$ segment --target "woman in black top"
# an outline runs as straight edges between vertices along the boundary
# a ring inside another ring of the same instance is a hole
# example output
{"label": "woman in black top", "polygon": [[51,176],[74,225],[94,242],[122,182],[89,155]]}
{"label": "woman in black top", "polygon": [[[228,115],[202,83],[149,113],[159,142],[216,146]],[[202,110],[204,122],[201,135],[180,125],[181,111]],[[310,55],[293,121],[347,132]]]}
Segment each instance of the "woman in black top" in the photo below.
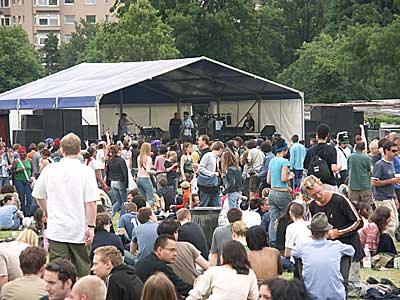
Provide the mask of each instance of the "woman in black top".
{"label": "woman in black top", "polygon": [[108,163],[107,176],[111,182],[111,187],[113,191],[113,195],[115,199],[113,207],[113,215],[121,209],[121,216],[126,212],[123,204],[127,199],[128,177],[128,169],[125,160],[120,156],[121,150],[119,146],[113,145],[110,149],[111,158]]}

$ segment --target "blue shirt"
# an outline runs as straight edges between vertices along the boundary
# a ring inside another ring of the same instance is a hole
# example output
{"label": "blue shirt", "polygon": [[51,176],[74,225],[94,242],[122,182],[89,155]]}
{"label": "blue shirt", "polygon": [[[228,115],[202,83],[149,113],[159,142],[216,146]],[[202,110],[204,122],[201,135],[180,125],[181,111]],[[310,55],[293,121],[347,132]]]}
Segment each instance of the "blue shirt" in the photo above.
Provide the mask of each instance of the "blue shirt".
{"label": "blue shirt", "polygon": [[271,188],[288,188],[288,182],[282,182],[281,177],[282,179],[282,168],[286,166],[289,167],[289,162],[288,160],[281,157],[274,157],[271,161],[269,165],[270,178],[271,184]]}
{"label": "blue shirt", "polygon": [[[394,166],[392,162],[388,162],[382,159],[377,162],[373,168],[372,178],[380,180],[387,180],[395,177],[395,170]],[[373,192],[374,200],[378,201],[383,200],[389,200],[393,198],[394,190],[393,184],[388,184],[383,186],[374,186],[372,190]]]}
{"label": "blue shirt", "polygon": [[297,142],[298,143],[294,143],[290,149],[290,168],[296,170],[303,170],[303,165],[306,154],[306,150],[305,146]]}
{"label": "blue shirt", "polygon": [[156,222],[148,221],[147,223],[141,224],[137,227],[133,229],[132,234],[132,240],[138,244],[138,250],[137,261],[147,256],[153,252],[155,242],[158,236],[157,232],[157,228],[158,224]]}
{"label": "blue shirt", "polygon": [[132,237],[132,233],[133,229],[137,227],[139,224],[138,220],[137,219],[137,214],[133,212],[129,213],[127,213],[121,216],[118,226],[120,228],[124,228],[130,240]]}
{"label": "blue shirt", "polygon": [[[393,161],[393,163],[395,170],[395,174],[400,174],[400,158],[396,155]],[[394,185],[394,189],[400,189],[400,185]]]}
{"label": "blue shirt", "polygon": [[18,210],[17,206],[13,205],[5,205],[1,207],[0,208],[0,229],[10,229],[13,227],[14,223],[14,216],[15,214]]}
{"label": "blue shirt", "polygon": [[332,241],[324,239],[319,240],[314,240],[308,243],[297,245],[292,251],[292,256],[295,257],[301,258],[303,265],[303,276],[306,289],[312,296],[316,300],[346,300],[346,294],[344,284],[344,280],[340,271],[340,263],[342,256],[353,256],[355,252],[354,248],[350,245],[343,244],[339,241]]}

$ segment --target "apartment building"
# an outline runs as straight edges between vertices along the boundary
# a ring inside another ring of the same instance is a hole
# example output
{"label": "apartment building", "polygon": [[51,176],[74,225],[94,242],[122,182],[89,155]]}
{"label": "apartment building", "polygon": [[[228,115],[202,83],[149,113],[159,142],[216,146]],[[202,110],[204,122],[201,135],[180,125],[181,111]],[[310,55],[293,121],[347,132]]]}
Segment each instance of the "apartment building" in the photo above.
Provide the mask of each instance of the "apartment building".
{"label": "apartment building", "polygon": [[111,16],[110,9],[116,0],[0,0],[0,26],[22,26],[27,32],[30,42],[38,48],[43,46],[48,34],[52,32],[56,34],[60,41],[68,42],[72,34],[75,30],[75,23],[83,19],[90,23],[102,22],[110,20]]}

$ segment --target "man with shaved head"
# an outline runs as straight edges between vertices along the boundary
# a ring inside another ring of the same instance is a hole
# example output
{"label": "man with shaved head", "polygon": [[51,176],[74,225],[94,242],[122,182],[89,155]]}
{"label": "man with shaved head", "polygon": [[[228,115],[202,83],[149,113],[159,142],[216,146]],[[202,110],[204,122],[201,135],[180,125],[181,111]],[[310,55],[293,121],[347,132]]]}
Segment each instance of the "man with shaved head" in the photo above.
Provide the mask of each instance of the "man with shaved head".
{"label": "man with shaved head", "polygon": [[69,298],[66,298],[66,300],[106,300],[106,287],[104,283],[101,279],[96,276],[89,275],[83,277],[74,285]]}

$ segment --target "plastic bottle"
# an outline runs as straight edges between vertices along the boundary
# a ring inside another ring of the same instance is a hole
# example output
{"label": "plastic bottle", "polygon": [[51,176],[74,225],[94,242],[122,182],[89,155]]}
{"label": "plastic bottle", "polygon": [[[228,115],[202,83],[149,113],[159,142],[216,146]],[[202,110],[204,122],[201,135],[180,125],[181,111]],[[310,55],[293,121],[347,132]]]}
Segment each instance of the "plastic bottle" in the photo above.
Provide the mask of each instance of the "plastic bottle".
{"label": "plastic bottle", "polygon": [[365,245],[364,249],[365,257],[363,259],[363,268],[366,269],[371,269],[371,256],[370,251],[368,247],[368,245]]}

